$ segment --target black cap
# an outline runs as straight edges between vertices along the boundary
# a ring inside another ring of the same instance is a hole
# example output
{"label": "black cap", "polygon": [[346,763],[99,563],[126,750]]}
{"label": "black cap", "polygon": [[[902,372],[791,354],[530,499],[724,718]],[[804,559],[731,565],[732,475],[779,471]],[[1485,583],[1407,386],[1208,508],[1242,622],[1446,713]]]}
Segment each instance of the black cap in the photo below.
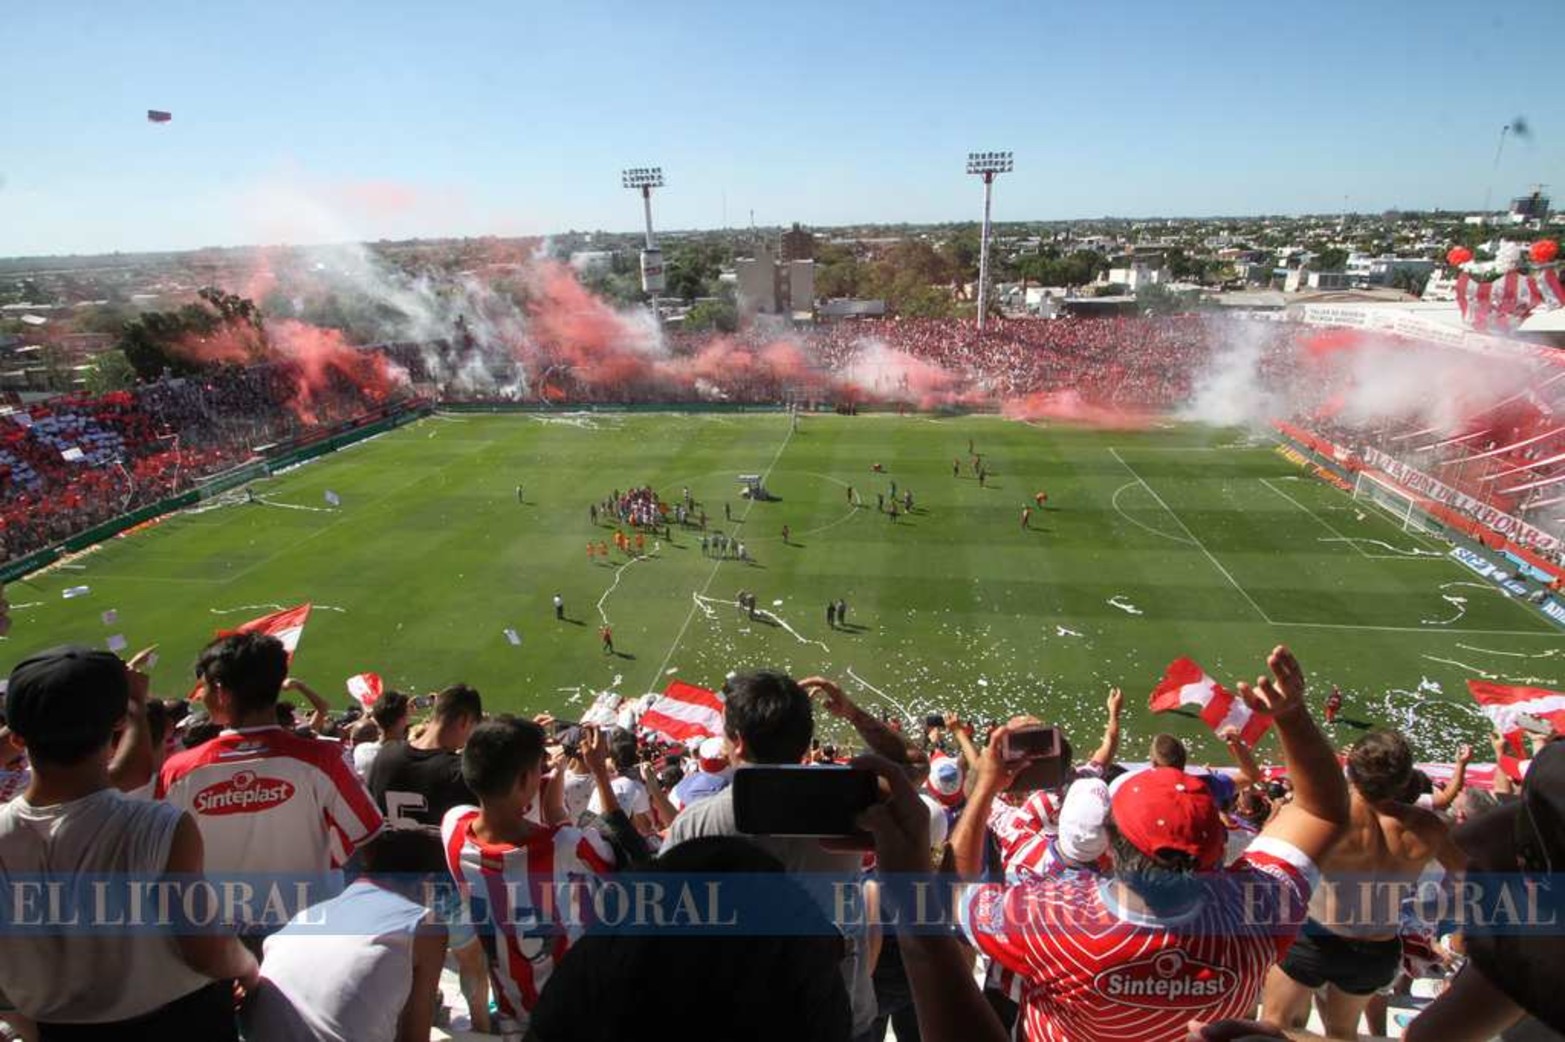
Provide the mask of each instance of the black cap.
{"label": "black cap", "polygon": [[12,670],[8,684],[6,706],[9,726],[28,744],[79,746],[108,741],[115,727],[128,710],[129,686],[124,663],[113,653],[80,646],[69,645],[53,648],[25,659]]}

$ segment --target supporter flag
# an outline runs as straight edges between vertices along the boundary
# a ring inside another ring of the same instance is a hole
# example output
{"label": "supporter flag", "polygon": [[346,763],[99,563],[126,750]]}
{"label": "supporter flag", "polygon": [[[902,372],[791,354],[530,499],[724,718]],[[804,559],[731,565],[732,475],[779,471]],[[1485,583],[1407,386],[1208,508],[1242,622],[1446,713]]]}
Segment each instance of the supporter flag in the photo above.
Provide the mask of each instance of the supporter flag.
{"label": "supporter flag", "polygon": [[1272,724],[1270,716],[1252,712],[1243,700],[1217,683],[1195,662],[1187,658],[1179,658],[1170,665],[1149,699],[1149,707],[1154,713],[1172,710],[1187,706],[1195,707],[1200,718],[1216,733],[1230,726],[1237,727],[1243,740],[1253,746]]}
{"label": "supporter flag", "polygon": [[670,683],[663,694],[640,717],[640,727],[681,743],[688,743],[692,738],[722,736],[724,705],[722,698],[713,691],[676,680]]}
{"label": "supporter flag", "polygon": [[373,707],[383,693],[383,680],[378,674],[366,672],[349,677],[346,682],[348,693],[367,711]]}
{"label": "supporter flag", "polygon": [[[308,603],[293,608],[285,609],[246,622],[233,629],[216,631],[219,638],[242,633],[256,632],[277,637],[283,645],[290,663],[299,643],[303,629],[313,606]],[[203,692],[199,681],[186,698],[197,701]]]}
{"label": "supporter flag", "polygon": [[1565,732],[1565,694],[1541,688],[1505,685],[1470,679],[1468,685],[1470,692],[1492,724],[1494,730],[1505,738],[1510,745],[1520,753],[1526,753],[1525,730],[1542,730],[1539,725],[1556,733]]}
{"label": "supporter flag", "polygon": [[334,490],[326,490],[324,496],[326,503],[332,507],[340,507],[341,503],[341,498]]}
{"label": "supporter flag", "polygon": [[170,112],[159,110],[149,109],[147,112],[147,121],[153,123],[166,123],[171,122],[172,116]]}
{"label": "supporter flag", "polygon": [[312,608],[311,604],[307,603],[293,608],[281,610],[245,623],[230,631],[220,631],[218,636],[227,636],[240,633],[260,633],[277,637],[282,643],[291,661],[299,643],[304,627]]}

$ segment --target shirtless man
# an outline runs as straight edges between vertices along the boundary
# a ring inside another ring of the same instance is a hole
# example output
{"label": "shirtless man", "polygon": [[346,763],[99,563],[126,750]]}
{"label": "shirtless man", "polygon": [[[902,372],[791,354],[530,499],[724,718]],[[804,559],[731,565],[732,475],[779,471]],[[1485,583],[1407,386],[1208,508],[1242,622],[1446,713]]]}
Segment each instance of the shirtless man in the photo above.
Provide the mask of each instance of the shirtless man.
{"label": "shirtless man", "polygon": [[[1450,871],[1459,871],[1466,860],[1450,840],[1445,822],[1433,813],[1403,802],[1413,776],[1413,754],[1405,739],[1395,730],[1378,730],[1365,735],[1349,751],[1346,768],[1351,799],[1350,824],[1344,836],[1319,863],[1323,880],[1311,897],[1308,922],[1282,962],[1270,970],[1263,997],[1263,1017],[1279,1024],[1302,1026],[1307,1018],[1312,995],[1319,990],[1325,1035],[1334,1039],[1356,1039],[1360,1016],[1377,991],[1393,982],[1402,961],[1398,932],[1401,904],[1393,899],[1399,884],[1412,885],[1431,861],[1437,860]],[[1371,880],[1377,884],[1366,894],[1359,883]]]}

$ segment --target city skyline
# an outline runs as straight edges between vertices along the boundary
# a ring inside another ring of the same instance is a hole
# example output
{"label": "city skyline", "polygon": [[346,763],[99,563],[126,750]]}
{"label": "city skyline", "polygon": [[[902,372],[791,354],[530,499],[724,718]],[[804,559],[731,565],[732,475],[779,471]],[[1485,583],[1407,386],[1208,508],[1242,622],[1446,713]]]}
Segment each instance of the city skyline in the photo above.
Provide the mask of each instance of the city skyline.
{"label": "city skyline", "polygon": [[[658,228],[694,230],[801,222],[813,226],[977,221],[982,195],[962,168],[968,151],[1012,150],[1017,168],[995,189],[996,222],[1376,212],[1391,208],[1477,210],[1492,187],[1495,208],[1565,167],[1564,111],[1524,70],[1549,67],[1565,10],[1491,15],[1478,24],[1452,0],[1427,3],[1416,21],[1331,0],[1309,18],[1204,0],[1173,10],[1142,2],[1107,11],[1045,11],[1003,3],[979,16],[923,1],[881,13],[800,2],[781,20],[704,2],[657,10],[616,4],[575,11],[519,9],[486,1],[442,17],[396,2],[346,13],[290,2],[241,13],[176,2],[125,15],[38,7],[7,17],[19,40],[12,81],[32,85],[0,102],[12,146],[0,154],[0,255],[157,251],[197,247],[635,230],[640,207],[618,177],[625,166],[661,165],[669,181],[653,203]],[[1534,132],[1511,136],[1496,167],[1499,129],[1520,114]],[[173,113],[169,123],[148,123],[148,108]]]}

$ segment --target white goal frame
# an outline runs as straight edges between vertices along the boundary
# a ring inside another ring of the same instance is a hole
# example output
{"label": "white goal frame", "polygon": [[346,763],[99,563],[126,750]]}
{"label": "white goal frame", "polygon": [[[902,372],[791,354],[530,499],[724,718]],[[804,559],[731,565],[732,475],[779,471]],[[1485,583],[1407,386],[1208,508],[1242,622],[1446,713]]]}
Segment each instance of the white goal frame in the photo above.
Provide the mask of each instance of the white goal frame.
{"label": "white goal frame", "polygon": [[1352,497],[1355,502],[1368,502],[1392,517],[1403,531],[1412,531],[1428,535],[1438,535],[1442,529],[1435,520],[1419,506],[1419,501],[1423,498],[1361,469],[1357,472]]}

